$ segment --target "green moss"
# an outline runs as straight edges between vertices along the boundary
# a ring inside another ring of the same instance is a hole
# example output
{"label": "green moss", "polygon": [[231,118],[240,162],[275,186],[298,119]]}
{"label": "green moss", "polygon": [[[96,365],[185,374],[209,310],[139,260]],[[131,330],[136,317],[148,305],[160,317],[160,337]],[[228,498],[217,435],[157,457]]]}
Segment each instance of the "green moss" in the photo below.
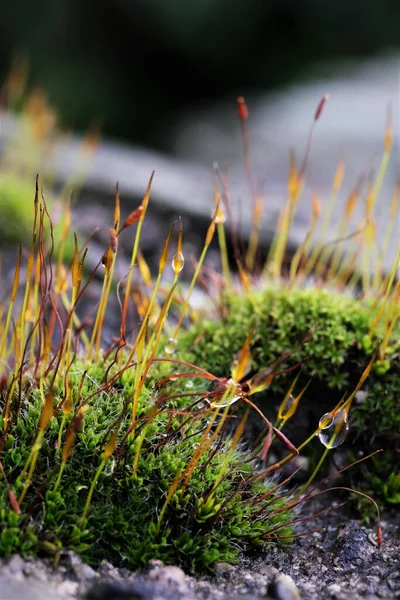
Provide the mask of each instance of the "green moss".
{"label": "green moss", "polygon": [[[251,348],[253,372],[268,367],[283,353],[292,349],[315,327],[311,340],[305,345],[301,345],[281,368],[289,367],[305,359],[296,388],[297,393],[310,381],[310,385],[288,430],[294,442],[298,444],[317,427],[319,418],[326,412],[333,409],[345,392],[352,393],[384,332],[380,329],[370,338],[368,334],[377,317],[377,310],[369,304],[346,295],[319,289],[291,289],[269,286],[265,290],[254,293],[252,303],[246,295],[234,295],[226,300],[226,316],[224,320],[203,320],[181,336],[179,348],[179,357],[199,365],[217,376],[228,376],[234,354],[241,346],[252,322],[254,326]],[[363,388],[367,393],[365,398],[354,401],[350,411],[350,432],[343,447],[358,458],[379,448],[386,449],[385,459],[377,457],[363,466],[364,487],[393,502],[398,498],[388,483],[392,473],[400,473],[399,456],[400,412],[396,409],[400,392],[400,346],[397,330],[392,335],[385,359],[376,361]],[[293,372],[275,378],[265,393],[254,396],[259,405],[270,418],[274,418],[276,410],[293,380]],[[317,440],[311,447],[311,452],[321,453],[322,447]]]}
{"label": "green moss", "polygon": [[[243,462],[247,456],[244,449],[231,449],[231,439],[219,437],[203,451],[186,487],[180,482],[171,498],[162,522],[158,522],[168,491],[178,475],[182,474],[202,440],[203,431],[209,417],[189,419],[175,415],[171,423],[167,412],[161,412],[148,423],[136,475],[132,478],[132,467],[138,446],[138,437],[121,445],[123,434],[118,438],[120,450],[107,461],[97,483],[87,518],[81,522],[90,484],[100,464],[105,441],[112,425],[120,419],[121,432],[127,432],[130,418],[124,407],[128,407],[136,383],[131,370],[126,371],[105,391],[101,392],[89,403],[72,453],[66,464],[59,487],[55,490],[55,483],[59,472],[61,453],[57,442],[62,421],[62,410],[52,419],[46,433],[28,493],[23,502],[24,514],[18,516],[11,509],[4,481],[0,481],[0,556],[7,556],[15,552],[25,553],[42,551],[56,553],[63,547],[72,548],[92,564],[104,557],[116,563],[139,567],[151,558],[159,558],[169,563],[176,562],[202,570],[207,569],[217,560],[235,561],[240,550],[262,543],[265,537],[278,525],[280,536],[291,536],[290,511],[285,509],[285,500],[273,493],[273,482],[256,481],[246,483],[246,478],[252,474],[252,466]],[[41,395],[34,385],[29,386],[22,399],[21,409],[3,448],[2,461],[9,484],[18,498],[22,490],[25,479],[19,475],[31,451],[42,406]],[[83,399],[96,391],[104,382],[105,365],[88,365],[77,359],[71,370],[70,379],[75,397],[85,368],[87,373],[81,392]],[[165,363],[154,368],[147,387],[141,392],[137,416],[145,416],[158,397],[151,387],[163,371],[170,370]],[[188,402],[187,397],[164,404],[164,410],[184,408]],[[62,400],[63,382],[56,389],[54,405]],[[260,503],[255,501],[269,491],[268,500]],[[222,473],[223,478],[213,493],[209,493]],[[3,431],[3,417],[0,424]]]}

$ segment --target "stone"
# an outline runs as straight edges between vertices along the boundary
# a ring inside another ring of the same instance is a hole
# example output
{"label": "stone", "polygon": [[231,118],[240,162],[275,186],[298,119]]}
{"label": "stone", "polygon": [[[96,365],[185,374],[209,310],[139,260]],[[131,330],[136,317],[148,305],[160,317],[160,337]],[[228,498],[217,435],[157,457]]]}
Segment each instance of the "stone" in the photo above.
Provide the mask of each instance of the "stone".
{"label": "stone", "polygon": [[373,559],[376,549],[369,539],[369,532],[354,521],[350,521],[339,531],[335,546],[335,551],[336,555],[334,561],[337,566],[350,570],[356,569],[361,565],[365,566]]}
{"label": "stone", "polygon": [[65,600],[67,597],[72,600],[72,596],[68,594],[68,596],[59,594],[56,588],[47,583],[29,580],[30,581],[19,581],[0,575],[0,600]]}
{"label": "stone", "polygon": [[296,585],[293,580],[289,575],[281,574],[277,578],[268,588],[268,596],[277,600],[301,600],[301,597]]}

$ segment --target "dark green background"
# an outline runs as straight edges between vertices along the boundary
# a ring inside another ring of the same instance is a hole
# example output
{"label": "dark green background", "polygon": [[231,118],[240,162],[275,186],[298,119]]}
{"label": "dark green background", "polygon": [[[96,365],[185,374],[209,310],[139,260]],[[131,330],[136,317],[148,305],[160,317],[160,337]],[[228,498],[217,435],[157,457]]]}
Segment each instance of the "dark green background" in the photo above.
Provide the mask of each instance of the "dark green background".
{"label": "dark green background", "polygon": [[180,109],[193,109],[198,102],[233,96],[250,88],[267,90],[307,75],[318,62],[344,57],[366,56],[400,44],[400,0],[183,0],[38,0],[4,0],[0,4],[0,73],[3,80],[16,53],[29,57],[31,82],[42,84],[66,125],[84,131],[90,124],[101,125],[103,133],[162,149],[162,134]]}

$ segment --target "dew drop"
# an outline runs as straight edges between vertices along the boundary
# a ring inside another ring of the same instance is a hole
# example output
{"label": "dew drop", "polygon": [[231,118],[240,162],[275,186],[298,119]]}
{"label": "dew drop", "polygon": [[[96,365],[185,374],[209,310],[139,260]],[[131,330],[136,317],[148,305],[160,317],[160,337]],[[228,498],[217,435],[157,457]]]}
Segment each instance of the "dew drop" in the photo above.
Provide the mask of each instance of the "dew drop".
{"label": "dew drop", "polygon": [[225,223],[226,219],[226,216],[222,208],[218,208],[217,213],[215,220],[215,223]]}
{"label": "dew drop", "polygon": [[186,384],[186,388],[192,388],[194,384],[193,385],[193,381],[189,380],[188,380]]}
{"label": "dew drop", "polygon": [[172,267],[176,275],[177,275],[182,271],[184,264],[185,260],[183,255],[182,252],[176,252],[172,260]]}
{"label": "dew drop", "polygon": [[178,379],[178,375],[179,374],[176,373],[172,374],[170,377],[169,375],[169,379],[170,381],[174,381]]}
{"label": "dew drop", "polygon": [[318,436],[323,445],[328,448],[335,448],[342,444],[346,437],[349,429],[348,417],[346,409],[341,409],[334,415],[331,413],[327,413],[320,418]]}
{"label": "dew drop", "polygon": [[165,347],[165,352],[168,354],[172,354],[176,351],[177,345],[177,339],[170,337]]}
{"label": "dew drop", "polygon": [[215,392],[207,398],[212,406],[222,408],[233,404],[240,399],[240,396],[234,394],[238,386],[238,384],[232,379],[227,380],[222,380],[224,381],[216,380],[212,381],[208,389],[209,392]]}

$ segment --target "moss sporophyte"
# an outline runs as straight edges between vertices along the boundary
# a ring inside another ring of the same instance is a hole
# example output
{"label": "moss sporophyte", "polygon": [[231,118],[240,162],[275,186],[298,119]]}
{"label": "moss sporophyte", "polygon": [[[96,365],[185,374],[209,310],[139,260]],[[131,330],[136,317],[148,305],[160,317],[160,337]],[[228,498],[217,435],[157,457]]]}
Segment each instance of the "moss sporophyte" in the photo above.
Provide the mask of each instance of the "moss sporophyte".
{"label": "moss sporophyte", "polygon": [[[70,235],[71,205],[65,205],[59,242],[54,241],[52,219],[37,177],[33,209],[32,241],[26,252],[19,248],[13,282],[0,307],[0,555],[46,552],[57,555],[63,548],[72,548],[92,564],[103,558],[136,567],[155,557],[200,569],[211,568],[216,560],[235,561],[242,550],[267,543],[286,543],[298,535],[299,511],[311,497],[330,489],[313,483],[327,456],[339,451],[358,474],[358,490],[350,489],[345,480],[342,488],[365,500],[371,491],[380,502],[399,502],[399,413],[396,409],[400,390],[398,323],[400,314],[398,269],[399,251],[389,272],[382,267],[392,230],[391,221],[379,253],[374,233],[374,208],[390,155],[391,128],[388,121],[381,165],[375,182],[367,190],[365,220],[350,236],[346,226],[362,188],[351,190],[335,243],[325,241],[328,219],[342,183],[345,165],[339,162],[322,225],[319,198],[313,198],[313,213],[305,240],[289,259],[287,248],[290,229],[303,186],[312,132],[301,167],[291,154],[287,197],[265,265],[258,262],[262,197],[254,192],[247,128],[248,110],[242,98],[237,102],[244,143],[244,161],[253,209],[253,227],[245,253],[230,212],[229,184],[216,167],[215,210],[189,286],[183,288],[179,280],[184,264],[182,219],[171,226],[155,277],[151,273],[140,248],[140,236],[150,197],[152,174],[141,204],[122,222],[117,186],[114,215],[109,231],[109,243],[91,273],[85,269],[87,247]],[[114,276],[120,233],[135,230],[129,272],[118,282]],[[122,317],[112,340],[103,334],[111,295],[117,298]],[[221,252],[222,276],[203,268],[207,252],[216,232]],[[195,309],[191,306],[192,291],[201,283],[210,295],[213,308]],[[312,469],[300,484],[296,478],[297,469],[287,470],[300,453],[308,457]],[[102,292],[95,307],[87,308],[86,292],[96,276],[102,278]],[[230,271],[225,214],[228,218],[237,269]],[[72,260],[64,261],[64,245],[72,238]],[[322,98],[312,123],[315,127],[327,97]],[[393,215],[397,210],[399,191],[396,187],[392,203]],[[378,544],[382,541],[377,503],[373,502],[378,514]],[[177,243],[170,268],[170,246]],[[370,270],[370,256],[376,257],[373,274]],[[340,471],[343,479],[349,471],[345,465]]]}

